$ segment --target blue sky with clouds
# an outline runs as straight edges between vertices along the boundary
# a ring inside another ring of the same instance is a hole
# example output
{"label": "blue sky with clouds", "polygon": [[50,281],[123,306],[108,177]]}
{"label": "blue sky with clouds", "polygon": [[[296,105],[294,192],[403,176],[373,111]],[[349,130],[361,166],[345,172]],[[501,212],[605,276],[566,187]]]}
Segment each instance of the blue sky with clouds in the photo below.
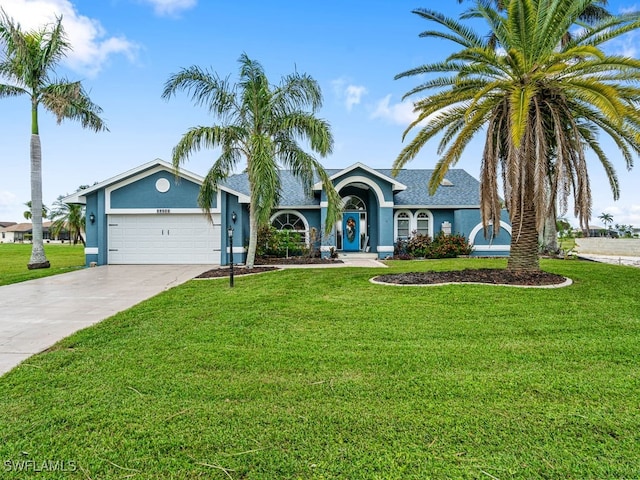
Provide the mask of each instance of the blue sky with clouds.
{"label": "blue sky with clouds", "polygon": [[[93,100],[102,107],[110,132],[94,134],[69,121],[58,126],[51,115],[41,111],[40,127],[43,155],[43,190],[45,203],[49,205],[61,194],[73,193],[79,185],[101,181],[159,157],[170,162],[171,150],[188,127],[210,123],[206,110],[193,106],[183,94],[167,102],[161,99],[162,86],[171,73],[195,64],[236,80],[238,69],[237,59],[243,52],[261,62],[273,83],[296,69],[309,74],[321,83],[325,103],[318,115],[330,121],[335,140],[334,154],[322,160],[326,168],[341,168],[359,161],[375,168],[389,168],[403,146],[402,133],[413,117],[411,102],[402,100],[402,95],[417,83],[417,79],[393,80],[394,75],[418,65],[443,59],[452,45],[433,39],[419,39],[418,34],[430,25],[410,12],[417,7],[435,8],[454,17],[466,7],[455,0],[436,2],[429,0],[327,0],[323,2],[201,0],[1,0],[2,8],[25,28],[34,28],[60,15],[74,49],[57,74],[83,81]],[[26,98],[0,99],[0,221],[22,221],[23,203],[29,200],[29,157],[30,107]],[[605,211],[614,215],[614,222],[640,226],[640,161],[637,170],[627,173],[618,153],[605,143],[621,177],[621,199],[614,203],[602,167],[592,161],[590,172],[594,197],[594,217]],[[467,150],[457,166],[478,177],[482,145],[480,137]],[[217,152],[199,152],[183,167],[203,176]],[[407,167],[432,168],[437,160],[434,141]],[[637,56],[634,34],[610,47],[614,52]],[[615,12],[637,7],[629,0],[609,0],[610,9]]]}

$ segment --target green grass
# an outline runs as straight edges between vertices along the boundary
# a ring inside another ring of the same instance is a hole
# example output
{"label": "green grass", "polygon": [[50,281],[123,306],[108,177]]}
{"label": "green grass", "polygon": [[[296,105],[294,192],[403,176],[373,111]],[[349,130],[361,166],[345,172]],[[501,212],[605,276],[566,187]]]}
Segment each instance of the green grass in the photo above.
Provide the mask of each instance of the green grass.
{"label": "green grass", "polygon": [[575,238],[565,238],[561,240],[559,240],[559,247],[560,249],[566,251],[564,252],[569,252],[575,248]]}
{"label": "green grass", "polygon": [[58,274],[84,267],[85,261],[83,245],[59,244],[45,244],[45,253],[51,265],[49,269],[28,270],[27,265],[30,259],[31,251],[31,244],[0,244],[0,286]]}
{"label": "green grass", "polygon": [[[628,479],[640,477],[640,294],[640,269],[575,261],[543,261],[543,269],[571,277],[575,285],[560,289],[525,289],[471,285],[431,287],[396,287],[373,285],[367,280],[377,272],[504,266],[504,260],[458,260],[392,263],[391,269],[299,269],[238,278],[232,290],[225,280],[191,281],[72,336],[0,378],[0,456],[3,478],[154,479],[423,479],[430,478],[497,479]],[[48,460],[73,461],[76,472],[14,473],[6,468],[29,458],[37,464]]]}

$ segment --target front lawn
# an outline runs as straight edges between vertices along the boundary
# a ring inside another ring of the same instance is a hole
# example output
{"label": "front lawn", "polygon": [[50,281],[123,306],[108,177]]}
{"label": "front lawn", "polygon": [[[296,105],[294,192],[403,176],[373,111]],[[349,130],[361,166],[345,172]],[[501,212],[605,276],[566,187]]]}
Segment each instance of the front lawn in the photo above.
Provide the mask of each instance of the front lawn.
{"label": "front lawn", "polygon": [[[515,479],[557,478],[592,479],[637,478],[640,474],[640,294],[640,269],[575,261],[542,261],[544,270],[572,277],[574,286],[558,289],[528,289],[474,285],[403,287],[373,285],[367,280],[375,274],[425,269],[493,268],[506,265],[504,260],[457,259],[444,261],[390,262],[391,269],[296,269],[237,278],[233,290],[224,279],[191,281],[76,334],[0,378],[0,455],[3,478],[156,479],[424,479],[428,478]],[[60,461],[44,475],[32,467]]]}
{"label": "front lawn", "polygon": [[28,270],[27,266],[29,262],[32,248],[31,244],[9,243],[0,245],[0,286],[67,272],[79,268],[83,268],[85,264],[84,249],[83,245],[61,244],[44,244],[45,253],[52,267],[46,269]]}

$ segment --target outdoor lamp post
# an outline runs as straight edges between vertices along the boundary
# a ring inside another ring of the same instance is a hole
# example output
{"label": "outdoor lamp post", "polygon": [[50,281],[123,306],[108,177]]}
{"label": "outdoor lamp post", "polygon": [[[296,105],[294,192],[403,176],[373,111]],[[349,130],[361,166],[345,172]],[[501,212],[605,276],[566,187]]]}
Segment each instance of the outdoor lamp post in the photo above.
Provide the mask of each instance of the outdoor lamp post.
{"label": "outdoor lamp post", "polygon": [[228,229],[229,246],[230,262],[230,287],[234,287],[234,273],[233,250],[233,227],[229,226]]}

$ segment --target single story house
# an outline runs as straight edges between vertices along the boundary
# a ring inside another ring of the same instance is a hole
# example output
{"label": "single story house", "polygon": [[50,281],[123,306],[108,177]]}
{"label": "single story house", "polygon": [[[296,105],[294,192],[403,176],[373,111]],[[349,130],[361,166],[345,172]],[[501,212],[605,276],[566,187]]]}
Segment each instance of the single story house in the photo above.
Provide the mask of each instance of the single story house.
{"label": "single story house", "polygon": [[[181,168],[177,177],[170,163],[157,159],[68,196],[64,202],[86,204],[86,262],[99,264],[226,264],[230,262],[228,228],[233,228],[233,245],[234,263],[244,263],[249,235],[249,213],[250,193],[246,173],[233,175],[221,184],[211,210],[211,222],[197,205],[197,197],[204,178]],[[389,169],[374,169],[359,162],[346,168],[326,170],[344,202],[343,218],[334,225],[330,235],[323,234],[327,208],[326,196],[321,183],[314,185],[312,197],[305,195],[302,187],[288,171],[281,171],[282,194],[280,203],[270,219],[275,228],[297,230],[310,242],[312,229],[320,234],[320,250],[325,257],[332,249],[345,253],[367,252],[381,258],[392,256],[397,239],[408,237],[416,232],[433,236],[440,232],[463,234],[474,246],[474,255],[508,255],[511,231],[505,211],[498,234],[492,238],[484,238],[479,209],[479,182],[462,169],[451,169],[435,195],[429,195],[427,186],[432,170],[406,169],[393,178]]]}
{"label": "single story house", "polygon": [[[32,233],[32,223],[23,223],[7,222],[12,224],[3,228],[0,228],[0,243],[17,243],[30,242]],[[43,222],[43,241],[49,241],[53,240],[68,241],[70,236],[66,230],[62,230],[58,236],[52,239],[51,228],[52,222]]]}

